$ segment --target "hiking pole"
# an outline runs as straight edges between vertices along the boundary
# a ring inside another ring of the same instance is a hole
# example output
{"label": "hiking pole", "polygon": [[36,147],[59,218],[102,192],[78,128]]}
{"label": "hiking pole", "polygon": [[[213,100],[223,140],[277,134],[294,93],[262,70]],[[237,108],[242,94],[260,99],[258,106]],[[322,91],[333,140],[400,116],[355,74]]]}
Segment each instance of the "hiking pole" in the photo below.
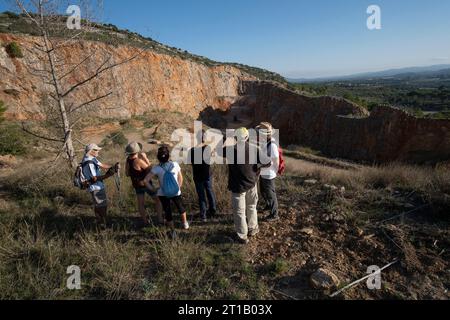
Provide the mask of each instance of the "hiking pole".
{"label": "hiking pole", "polygon": [[119,206],[123,211],[124,207],[121,190],[120,170],[120,169],[121,168],[118,168],[116,174],[114,175],[114,179],[115,183],[119,196]]}

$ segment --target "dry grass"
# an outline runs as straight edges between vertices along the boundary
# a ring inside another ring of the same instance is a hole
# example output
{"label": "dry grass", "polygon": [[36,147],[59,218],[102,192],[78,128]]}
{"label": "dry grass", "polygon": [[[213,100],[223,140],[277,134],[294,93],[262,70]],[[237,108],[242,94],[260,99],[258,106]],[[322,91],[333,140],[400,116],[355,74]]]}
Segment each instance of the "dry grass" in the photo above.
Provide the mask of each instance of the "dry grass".
{"label": "dry grass", "polygon": [[[171,241],[166,236],[166,230],[153,228],[140,229],[135,226],[139,216],[136,209],[136,198],[129,179],[122,178],[122,189],[120,195],[112,179],[107,181],[106,186],[110,203],[109,212],[111,227],[105,230],[99,230],[95,223],[89,196],[86,191],[77,190],[71,184],[72,172],[61,163],[38,180],[43,171],[36,171],[37,163],[28,163],[19,171],[3,180],[3,193],[0,205],[0,298],[5,299],[218,299],[253,299],[266,297],[267,292],[257,278],[253,268],[247,265],[239,246],[227,240],[232,234],[232,227],[226,214],[219,223],[199,227],[194,224],[191,232],[183,233],[178,241]],[[225,192],[227,180],[225,166],[214,167],[216,193],[220,213],[229,214],[229,193]],[[182,189],[190,218],[198,212],[197,197],[191,175],[191,167],[182,165],[186,181]],[[71,265],[80,266],[82,274],[82,290],[71,291],[66,289],[66,268]],[[107,163],[124,160],[123,150],[116,148],[102,154],[102,160]],[[148,199],[148,211],[153,215],[153,202]],[[154,153],[149,157],[154,160]]]}
{"label": "dry grass", "polygon": [[[111,226],[105,230],[97,229],[92,211],[90,198],[87,192],[75,189],[72,185],[72,172],[61,163],[38,179],[45,167],[46,161],[34,161],[26,163],[12,175],[2,179],[0,194],[0,299],[256,299],[269,297],[270,293],[253,266],[247,263],[245,251],[228,239],[233,236],[226,166],[214,166],[214,188],[217,197],[219,213],[223,214],[220,221],[199,227],[194,222],[189,232],[181,232],[178,241],[172,241],[167,238],[164,228],[137,229],[138,216],[135,196],[130,180],[123,177],[121,192],[117,192],[113,179],[108,180],[106,186],[110,204],[109,211]],[[320,163],[288,158],[286,176],[278,181],[279,190],[284,199],[302,200],[321,205],[321,212],[340,215],[348,221],[364,221],[401,211],[404,203],[392,195],[393,189],[419,193],[432,203],[440,203],[442,211],[448,209],[448,200],[450,177],[448,169],[437,169],[394,164],[382,167],[362,167],[344,170],[334,159],[330,166]],[[182,165],[184,177],[183,195],[190,219],[198,213],[198,204],[190,166]],[[82,269],[82,290],[72,291],[66,289],[66,267],[77,264]],[[100,155],[104,163],[125,162],[125,157],[122,148],[110,148]],[[266,270],[266,277],[280,277],[288,266],[288,261],[278,260]],[[325,183],[347,187],[344,194],[324,192],[320,187]],[[301,182],[309,177],[320,180],[318,186],[308,187]],[[152,201],[148,199],[148,211],[153,215],[155,210]],[[156,155],[152,151],[148,157],[156,164]]]}
{"label": "dry grass", "polygon": [[446,193],[450,193],[450,170],[443,168],[436,168],[399,164],[394,163],[383,166],[361,166],[356,169],[338,169],[333,167],[320,165],[297,159],[287,159],[287,171],[306,177],[319,179],[321,182],[344,186],[348,188],[359,190],[364,190],[368,188],[382,189],[383,188],[401,188],[427,192],[436,191]]}

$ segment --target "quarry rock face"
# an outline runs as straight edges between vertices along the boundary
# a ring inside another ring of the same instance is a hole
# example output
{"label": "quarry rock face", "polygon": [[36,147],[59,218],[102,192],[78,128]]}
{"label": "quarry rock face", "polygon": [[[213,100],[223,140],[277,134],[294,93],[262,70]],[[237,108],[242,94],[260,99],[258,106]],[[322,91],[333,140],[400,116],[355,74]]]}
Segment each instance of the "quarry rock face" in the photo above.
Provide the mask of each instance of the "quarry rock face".
{"label": "quarry rock face", "polygon": [[283,145],[296,144],[310,147],[330,156],[355,160],[380,163],[394,161],[417,163],[434,163],[450,159],[450,120],[430,119],[419,119],[400,110],[389,107],[378,107],[369,114],[366,110],[344,99],[329,97],[306,97],[269,82],[243,82],[241,88],[242,100],[240,104],[252,105],[254,110],[254,124],[263,121],[271,121],[275,128],[280,129],[280,140]]}
{"label": "quarry rock face", "polygon": [[[218,65],[209,66],[173,55],[147,50],[134,60],[106,72],[99,79],[82,90],[77,90],[72,98],[76,101],[87,101],[105,92],[103,87],[112,88],[113,95],[90,107],[89,112],[96,117],[111,118],[126,118],[156,110],[166,110],[188,114],[196,118],[200,116],[211,127],[226,127],[232,119],[246,122],[241,125],[250,126],[269,120],[280,132],[280,139],[283,146],[293,144],[311,147],[329,156],[378,163],[397,161],[416,163],[434,163],[450,159],[450,120],[418,119],[400,110],[388,107],[378,107],[370,113],[363,108],[344,99],[332,97],[311,97],[299,94],[273,82],[261,81],[237,68],[229,65]],[[38,38],[22,35],[0,34],[0,43],[18,42],[24,53],[24,58],[16,59],[9,57],[4,48],[0,45],[0,99],[8,107],[6,116],[11,119],[42,119],[46,93],[52,90],[40,77],[33,75],[30,69],[31,58],[28,49]],[[132,57],[140,49],[124,46],[114,46],[99,42],[82,41],[66,47],[62,53],[66,63],[78,64],[88,53],[94,53],[97,59],[88,63],[65,79],[66,85],[70,86],[86,78],[103,62],[102,57],[109,56],[116,63]]]}
{"label": "quarry rock face", "polygon": [[[202,109],[209,107],[225,109],[230,106],[237,98],[240,81],[255,78],[234,67],[222,65],[208,66],[181,58],[148,50],[143,52],[139,57],[129,62],[103,74],[100,82],[93,83],[91,88],[95,92],[102,93],[102,86],[113,88],[113,95],[101,101],[100,105],[90,109],[103,109],[96,115],[107,118],[126,117],[133,115],[140,115],[150,110],[170,110],[190,114],[196,117]],[[39,40],[35,37],[0,34],[0,43],[17,42],[23,50],[25,57],[20,59],[11,59],[1,46],[0,51],[0,100],[4,101],[8,108],[7,117],[16,119],[39,118],[40,108],[42,101],[42,93],[49,89],[43,82],[41,78],[33,75],[29,68],[32,58],[26,48],[33,48],[33,42]],[[69,46],[63,52],[65,62],[76,64],[90,53],[95,52],[99,57],[97,61],[92,61],[65,80],[70,84],[83,79],[94,71],[103,61],[99,56],[111,55],[112,61],[116,63],[132,57],[139,49],[123,46],[112,46],[99,42],[83,41]],[[87,101],[93,98],[92,93],[86,93],[90,90],[81,90],[76,93],[75,101]]]}

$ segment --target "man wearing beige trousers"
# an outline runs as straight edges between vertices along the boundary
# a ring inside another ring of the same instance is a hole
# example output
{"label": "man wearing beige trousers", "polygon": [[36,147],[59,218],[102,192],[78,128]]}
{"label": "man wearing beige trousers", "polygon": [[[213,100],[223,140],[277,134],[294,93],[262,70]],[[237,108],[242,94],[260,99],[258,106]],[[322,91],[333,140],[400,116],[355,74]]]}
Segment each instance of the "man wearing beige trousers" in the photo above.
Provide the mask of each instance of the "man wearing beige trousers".
{"label": "man wearing beige trousers", "polygon": [[[236,144],[231,146],[225,146],[223,150],[223,155],[227,160],[229,171],[228,184],[228,188],[232,193],[232,207],[234,219],[235,229],[237,236],[237,241],[242,244],[247,244],[249,241],[248,237],[254,236],[259,232],[257,210],[258,195],[257,184],[259,177],[261,167],[270,166],[270,159],[266,160],[267,165],[262,164],[258,154],[255,165],[250,162],[250,154],[249,133],[246,128],[241,128],[236,130],[235,134],[236,140]],[[257,148],[257,146],[252,147]]]}

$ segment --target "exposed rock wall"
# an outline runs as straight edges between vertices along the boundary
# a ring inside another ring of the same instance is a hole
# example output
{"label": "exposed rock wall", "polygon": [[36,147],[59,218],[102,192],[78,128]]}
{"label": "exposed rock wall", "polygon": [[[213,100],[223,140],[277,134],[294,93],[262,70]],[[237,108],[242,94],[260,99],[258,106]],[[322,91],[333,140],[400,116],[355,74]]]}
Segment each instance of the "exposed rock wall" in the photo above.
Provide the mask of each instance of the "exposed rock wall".
{"label": "exposed rock wall", "polygon": [[276,128],[280,129],[280,138],[283,144],[299,144],[319,150],[330,156],[372,162],[380,162],[399,161],[415,163],[432,163],[450,159],[450,120],[419,119],[400,110],[388,107],[379,107],[370,113],[358,106],[343,99],[328,97],[320,97],[316,98],[303,96],[269,82],[243,82],[241,89],[241,94],[246,97],[239,103],[253,106],[255,123],[270,120]]}
{"label": "exposed rock wall", "polygon": [[[73,99],[77,101],[85,101],[93,98],[93,94],[101,93],[103,86],[114,88],[114,95],[92,109],[96,116],[116,118],[143,114],[147,111],[165,109],[189,114],[194,117],[205,114],[228,122],[223,112],[233,106],[245,106],[245,118],[256,123],[269,120],[280,130],[282,144],[299,144],[317,149],[330,156],[374,162],[403,161],[417,163],[444,161],[450,159],[450,120],[439,120],[419,119],[393,108],[379,107],[370,114],[364,109],[346,100],[332,97],[309,97],[298,94],[271,82],[262,82],[234,67],[221,65],[211,67],[174,56],[145,51],[140,57],[105,74],[88,88],[77,91]],[[41,78],[31,75],[29,68],[30,57],[28,51],[24,50],[25,58],[12,60],[0,45],[0,99],[8,106],[7,117],[18,119],[41,118],[43,93],[48,92],[48,88]],[[76,64],[90,52],[110,54],[114,61],[120,61],[134,55],[137,49],[124,46],[116,47],[97,42],[81,42],[65,48],[63,53],[65,62]],[[83,79],[95,69],[103,60],[97,60],[89,63],[67,79],[67,86]],[[16,41],[24,48],[31,47],[36,37],[0,34],[0,42],[5,43]]]}
{"label": "exposed rock wall", "polygon": [[[156,53],[152,51],[145,51],[140,57],[103,75],[101,81],[76,93],[75,100],[86,101],[92,98],[92,89],[101,93],[102,86],[114,87],[114,94],[106,100],[102,100],[100,106],[103,111],[96,114],[105,117],[127,117],[141,114],[153,109],[167,109],[197,116],[199,112],[208,106],[225,109],[237,99],[240,80],[250,80],[255,78],[234,67],[221,65],[211,67],[174,56]],[[8,107],[8,116],[12,118],[30,118],[30,111],[32,116],[38,118],[41,111],[42,93],[47,89],[41,78],[32,75],[29,69],[32,58],[26,48],[32,47],[33,41],[38,41],[35,37],[0,34],[0,43],[8,43],[15,40],[23,49],[25,57],[21,59],[11,59],[6,53],[4,48],[0,45],[0,98]],[[67,80],[69,84],[84,78],[95,70],[102,62],[98,53],[110,54],[113,61],[117,62],[133,56],[136,52],[137,48],[122,46],[116,47],[98,42],[88,42],[84,41],[70,46],[64,49],[63,54],[65,62],[75,64],[94,51],[99,57],[98,61],[91,61]]]}

